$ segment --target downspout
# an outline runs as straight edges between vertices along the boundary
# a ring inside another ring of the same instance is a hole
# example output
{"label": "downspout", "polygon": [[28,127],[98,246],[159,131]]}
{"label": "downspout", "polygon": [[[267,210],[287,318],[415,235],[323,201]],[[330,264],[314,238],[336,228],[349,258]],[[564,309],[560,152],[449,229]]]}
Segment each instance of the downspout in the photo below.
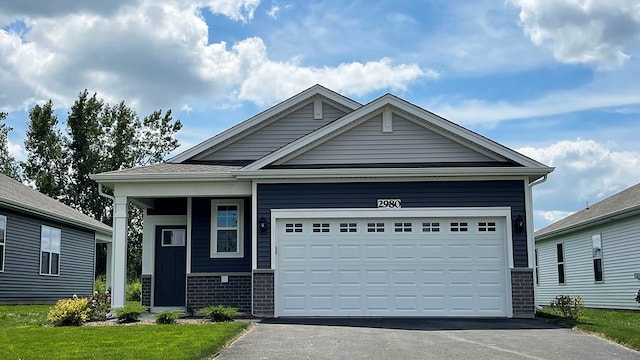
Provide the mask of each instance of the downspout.
{"label": "downspout", "polygon": [[[533,258],[533,267],[534,271],[533,275],[533,279],[534,285],[533,283],[534,305],[534,312],[538,305],[537,300],[537,296],[536,291],[537,293],[536,275],[535,270],[536,272],[535,255],[535,238],[532,230],[531,235],[533,238],[533,253],[530,258]],[[531,201],[533,201],[533,187],[537,185],[541,184],[547,181],[548,175],[549,174],[545,174],[542,178],[535,181],[529,184],[529,191],[531,195]],[[531,216],[533,216],[532,212],[533,210],[533,206],[531,203]]]}
{"label": "downspout", "polygon": [[[115,201],[115,200],[114,196],[108,194],[103,191],[102,183],[98,183],[98,187],[99,195],[100,195],[104,197],[113,200],[111,201]],[[545,177],[546,179],[546,176]]]}

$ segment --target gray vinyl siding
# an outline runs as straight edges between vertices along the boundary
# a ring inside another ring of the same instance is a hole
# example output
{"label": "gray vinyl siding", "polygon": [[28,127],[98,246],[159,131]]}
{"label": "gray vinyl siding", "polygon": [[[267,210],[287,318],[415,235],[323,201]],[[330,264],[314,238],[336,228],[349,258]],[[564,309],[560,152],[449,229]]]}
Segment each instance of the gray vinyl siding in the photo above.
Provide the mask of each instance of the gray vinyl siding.
{"label": "gray vinyl siding", "polygon": [[[524,181],[466,181],[446,182],[442,181],[424,182],[353,183],[305,183],[283,184],[258,184],[258,218],[263,217],[270,219],[272,209],[329,208],[376,208],[376,199],[383,198],[402,199],[402,208],[430,207],[510,207],[514,218],[521,214],[525,219],[525,206]],[[513,232],[513,241],[514,263],[515,267],[528,267],[528,262],[526,233]],[[265,233],[258,233],[258,269],[270,268],[271,256],[271,240],[269,231]]]}
{"label": "gray vinyl siding", "polygon": [[[42,220],[32,216],[18,213],[4,209],[0,209],[0,214],[7,216],[7,225],[5,271],[0,274],[0,303],[50,303],[62,298],[70,298],[73,294],[82,295],[90,295],[93,291],[95,246],[95,233],[47,220]],[[53,227],[61,230],[60,268],[60,276],[55,276],[40,275],[40,255],[41,229],[42,225]]]}
{"label": "gray vinyl siding", "polygon": [[223,161],[254,161],[271,152],[299,138],[344,115],[344,112],[323,102],[323,119],[317,120],[313,118],[313,103],[308,104],[300,109],[265,126],[254,131],[230,144],[223,144],[210,150],[196,156],[193,160],[210,162]]}
{"label": "gray vinyl siding", "polygon": [[382,115],[378,115],[318,146],[298,156],[279,165],[353,164],[380,163],[433,163],[456,162],[484,162],[494,160],[422,126],[394,114],[393,119],[393,132],[382,133]]}
{"label": "gray vinyl siding", "polygon": [[[540,282],[536,289],[536,298],[538,305],[547,305],[558,295],[581,296],[588,307],[623,309],[631,309],[636,310],[640,307],[634,300],[634,295],[640,287],[640,280],[634,279],[634,272],[640,272],[640,216],[610,222],[605,225],[598,226],[535,244],[538,250]],[[592,235],[601,234],[602,244],[603,282],[595,282],[593,265],[592,246]],[[556,246],[560,242],[564,243],[565,285],[558,285],[557,269]]]}

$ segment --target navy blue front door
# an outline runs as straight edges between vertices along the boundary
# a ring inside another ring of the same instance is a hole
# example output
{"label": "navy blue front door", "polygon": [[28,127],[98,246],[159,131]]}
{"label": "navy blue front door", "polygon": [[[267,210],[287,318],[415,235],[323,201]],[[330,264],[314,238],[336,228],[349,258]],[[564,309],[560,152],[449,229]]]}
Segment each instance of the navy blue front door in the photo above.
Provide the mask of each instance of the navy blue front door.
{"label": "navy blue front door", "polygon": [[157,226],[156,231],[155,271],[154,298],[154,306],[185,306],[186,268],[186,227],[182,226]]}

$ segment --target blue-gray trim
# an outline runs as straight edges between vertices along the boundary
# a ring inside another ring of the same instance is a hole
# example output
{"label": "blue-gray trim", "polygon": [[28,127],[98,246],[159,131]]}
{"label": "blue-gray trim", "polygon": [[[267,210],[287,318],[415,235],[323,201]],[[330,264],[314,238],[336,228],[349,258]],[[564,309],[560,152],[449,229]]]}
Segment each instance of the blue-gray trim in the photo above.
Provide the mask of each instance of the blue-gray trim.
{"label": "blue-gray trim", "polygon": [[[510,207],[513,219],[520,215],[525,219],[525,188],[524,181],[507,180],[503,181],[458,181],[359,183],[305,183],[283,184],[257,184],[258,206],[258,219],[262,216],[270,220],[270,209],[327,208],[375,208],[377,198],[401,198],[403,208],[428,207]],[[514,263],[515,267],[528,267],[526,232],[513,232],[513,241]],[[258,233],[258,269],[270,269],[271,253],[271,243],[270,232]]]}
{"label": "blue-gray trim", "polygon": [[251,270],[251,199],[244,199],[244,256],[241,258],[210,258],[211,205],[212,198],[194,198],[192,201],[192,229],[191,268],[191,272],[195,273],[218,272],[247,272]]}
{"label": "blue-gray trim", "polygon": [[[0,215],[7,216],[7,228],[4,272],[0,272],[0,303],[51,303],[62,298],[68,298],[75,294],[79,296],[89,295],[93,292],[95,248],[95,236],[93,232],[10,210],[0,207]],[[40,261],[41,229],[42,225],[61,229],[60,276],[55,276],[40,275]]]}

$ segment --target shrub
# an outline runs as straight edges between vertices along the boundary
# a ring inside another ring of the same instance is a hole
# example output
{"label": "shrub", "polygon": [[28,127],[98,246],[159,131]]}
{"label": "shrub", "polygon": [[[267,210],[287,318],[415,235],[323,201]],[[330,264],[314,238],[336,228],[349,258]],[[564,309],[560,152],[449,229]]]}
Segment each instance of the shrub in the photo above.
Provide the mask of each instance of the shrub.
{"label": "shrub", "polygon": [[104,292],[94,291],[94,294],[89,298],[90,316],[90,320],[95,321],[105,320],[111,308],[111,295],[109,290],[105,290]]}
{"label": "shrub", "polygon": [[54,326],[79,326],[88,320],[89,320],[91,311],[89,304],[89,299],[85,298],[78,298],[75,294],[74,297],[70,299],[64,299],[58,300],[56,304],[50,309],[47,318],[48,322]]}
{"label": "shrub", "polygon": [[139,317],[143,312],[147,311],[147,308],[137,303],[129,303],[123,307],[116,309],[116,316],[120,322],[126,323],[129,322],[133,322],[138,321]]}
{"label": "shrub", "polygon": [[200,309],[198,313],[211,320],[215,322],[222,322],[231,321],[235,318],[241,315],[241,314],[236,308],[219,305],[212,306],[214,305]]}
{"label": "shrub", "polygon": [[559,295],[550,303],[550,307],[559,315],[567,319],[577,320],[584,308],[584,303],[581,297],[577,296]]}
{"label": "shrub", "polygon": [[127,284],[126,289],[126,300],[129,301],[140,301],[141,299],[141,281],[137,280]]}
{"label": "shrub", "polygon": [[161,311],[156,314],[156,323],[159,324],[174,324],[178,321],[177,320],[180,315],[180,311]]}
{"label": "shrub", "polygon": [[106,285],[106,281],[104,277],[100,277],[94,280],[94,292],[97,292],[102,294],[106,293],[107,289]]}

